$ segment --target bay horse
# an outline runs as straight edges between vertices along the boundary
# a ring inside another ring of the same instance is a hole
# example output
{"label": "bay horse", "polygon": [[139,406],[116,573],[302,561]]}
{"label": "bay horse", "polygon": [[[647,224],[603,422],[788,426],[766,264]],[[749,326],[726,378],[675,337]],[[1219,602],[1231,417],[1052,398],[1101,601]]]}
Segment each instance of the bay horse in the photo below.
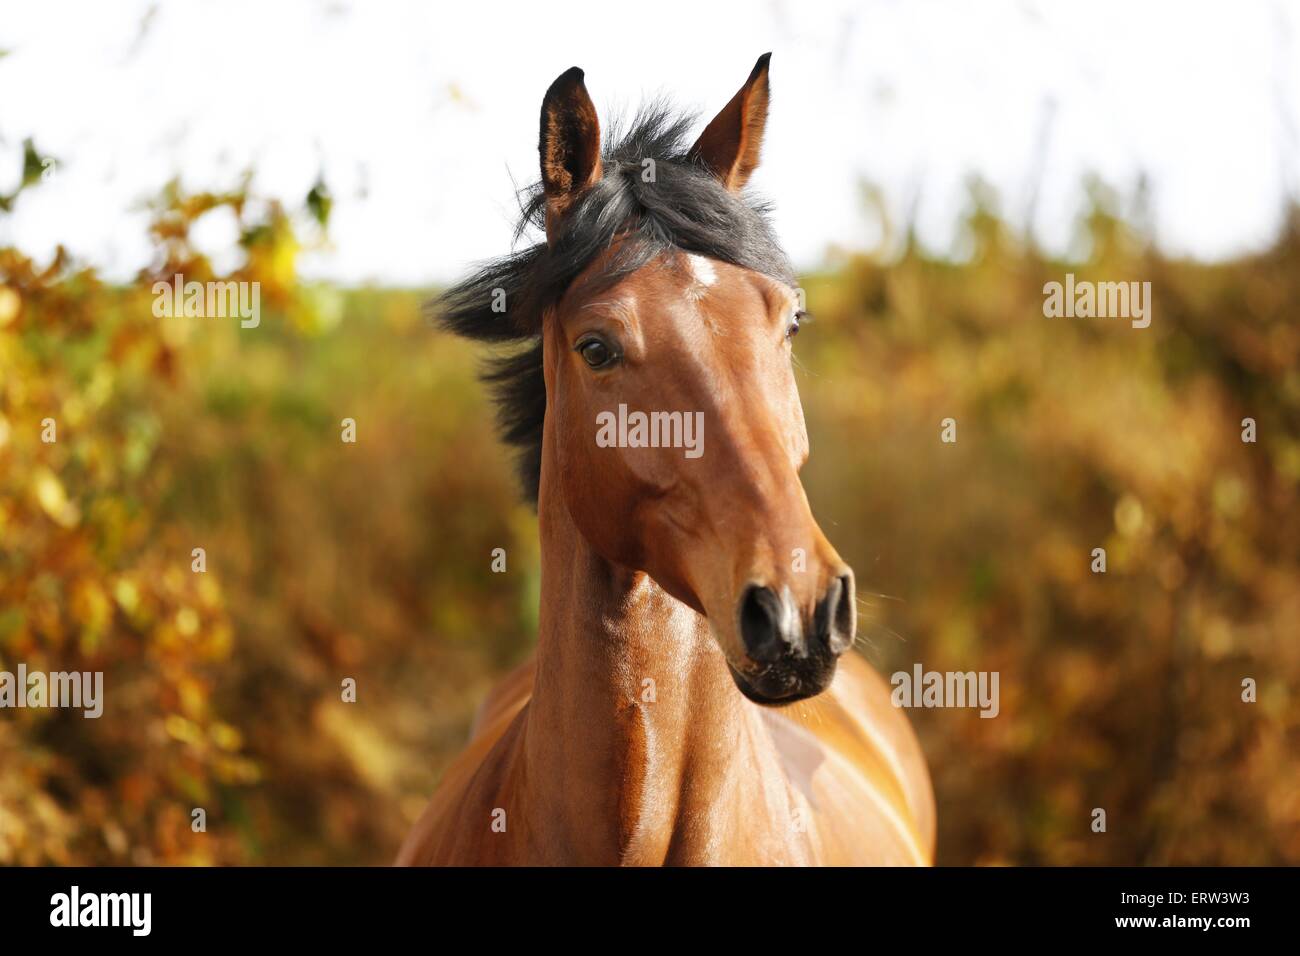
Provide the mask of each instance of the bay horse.
{"label": "bay horse", "polygon": [[[803,316],[792,270],[772,233],[765,206],[743,190],[758,160],[767,116],[769,55],[764,55],[739,91],[687,149],[689,119],[651,105],[606,144],[580,68],[560,74],[543,98],[539,146],[542,181],[525,192],[519,235],[531,224],[544,231],[545,241],[492,262],[444,294],[437,310],[445,328],[479,341],[525,343],[489,371],[506,440],[518,448],[524,487],[537,506],[543,583],[536,655],[492,691],[476,717],[467,749],[453,762],[399,854],[397,864],[723,864],[929,864],[934,850],[934,804],[924,758],[904,714],[891,705],[888,684],[855,653],[855,578],[817,526],[797,474],[810,452],[789,344]],[[617,443],[597,442],[597,420],[621,407],[654,415],[674,439],[678,412],[702,421],[698,456],[623,426]]]}

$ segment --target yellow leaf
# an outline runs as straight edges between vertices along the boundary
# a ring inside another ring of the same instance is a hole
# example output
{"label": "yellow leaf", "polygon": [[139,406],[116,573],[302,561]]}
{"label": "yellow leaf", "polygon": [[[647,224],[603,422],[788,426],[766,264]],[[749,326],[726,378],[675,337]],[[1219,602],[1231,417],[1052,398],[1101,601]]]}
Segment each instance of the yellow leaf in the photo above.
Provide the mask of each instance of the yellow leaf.
{"label": "yellow leaf", "polygon": [[18,315],[21,308],[21,299],[16,291],[6,286],[0,286],[0,327],[4,327],[10,324]]}
{"label": "yellow leaf", "polygon": [[58,477],[46,468],[38,468],[33,477],[33,487],[38,503],[50,518],[63,527],[73,527],[80,521],[80,513],[76,505],[69,501],[63,486]]}

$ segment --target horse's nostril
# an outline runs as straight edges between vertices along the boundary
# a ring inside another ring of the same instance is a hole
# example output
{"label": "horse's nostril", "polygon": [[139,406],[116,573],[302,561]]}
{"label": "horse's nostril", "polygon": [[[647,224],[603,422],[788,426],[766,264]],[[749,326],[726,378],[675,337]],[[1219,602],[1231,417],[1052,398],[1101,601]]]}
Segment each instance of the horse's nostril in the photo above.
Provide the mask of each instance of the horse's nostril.
{"label": "horse's nostril", "polygon": [[841,575],[832,580],[825,594],[816,609],[815,628],[818,638],[824,641],[833,653],[841,654],[851,646],[855,635],[855,593],[852,572]]}
{"label": "horse's nostril", "polygon": [[747,653],[753,660],[763,663],[769,663],[778,659],[786,651],[786,645],[781,633],[781,603],[775,592],[767,587],[753,585],[747,589],[742,599],[740,611],[740,631]]}

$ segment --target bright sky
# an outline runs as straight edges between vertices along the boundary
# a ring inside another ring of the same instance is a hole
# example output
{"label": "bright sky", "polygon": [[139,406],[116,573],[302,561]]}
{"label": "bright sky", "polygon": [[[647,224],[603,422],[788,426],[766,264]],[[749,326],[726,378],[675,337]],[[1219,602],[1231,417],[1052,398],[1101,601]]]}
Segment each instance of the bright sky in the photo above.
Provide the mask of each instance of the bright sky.
{"label": "bright sky", "polygon": [[[880,233],[861,196],[863,179],[879,184],[895,217],[915,215],[924,242],[949,250],[972,172],[992,182],[1013,220],[1022,223],[1036,193],[1034,228],[1052,250],[1068,250],[1086,172],[1093,171],[1125,191],[1147,173],[1157,237],[1168,250],[1212,258],[1260,247],[1277,227],[1284,195],[1300,193],[1300,7],[1284,0],[985,2],[907,0],[563,2],[556,0],[477,0],[473,2],[130,2],[0,0],[0,169],[0,189],[12,188],[25,136],[62,162],[54,179],[23,197],[13,217],[0,218],[0,240],[47,258],[58,241],[115,277],[129,276],[149,258],[140,204],[176,173],[189,188],[224,188],[252,165],[260,191],[298,204],[322,170],[336,197],[331,250],[310,258],[311,276],[422,285],[455,277],[471,261],[507,251],[515,208],[512,183],[536,179],[537,116],[544,89],[563,69],[579,64],[603,117],[661,91],[711,116],[740,86],[760,53],[772,49],[772,108],[762,166],[753,184],[776,203],[778,230],[799,266],[816,266],[832,248],[870,248]],[[233,224],[214,218],[199,237],[207,249],[229,248]]]}

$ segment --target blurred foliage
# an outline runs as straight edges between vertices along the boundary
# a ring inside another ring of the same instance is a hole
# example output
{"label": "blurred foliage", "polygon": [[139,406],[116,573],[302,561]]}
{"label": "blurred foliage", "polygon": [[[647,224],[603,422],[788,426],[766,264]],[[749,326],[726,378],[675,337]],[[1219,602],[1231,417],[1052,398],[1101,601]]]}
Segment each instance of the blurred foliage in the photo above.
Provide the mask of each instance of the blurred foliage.
{"label": "blurred foliage", "polygon": [[[814,451],[804,479],[820,520],[865,591],[867,656],[886,674],[921,662],[928,670],[1000,671],[1001,716],[982,720],[975,711],[912,710],[936,782],[941,862],[1043,864],[1300,863],[1300,508],[1300,321],[1300,210],[1292,210],[1272,249],[1243,260],[1212,266],[1167,259],[1111,212],[1115,199],[1095,184],[1079,237],[1087,260],[1066,265],[1019,246],[978,190],[966,227],[967,263],[930,258],[909,241],[891,262],[860,255],[805,283],[818,323],[798,344]],[[1092,281],[1151,281],[1154,318],[1145,330],[1124,320],[1044,318],[1043,286],[1069,272]],[[958,421],[957,443],[939,442],[940,421]],[[1107,810],[1108,833],[1090,832],[1092,809]],[[1106,548],[1107,574],[1091,573],[1091,551]],[[1242,443],[1242,418],[1258,422],[1258,443]],[[1242,680],[1258,682],[1258,703],[1242,702]]]}
{"label": "blurred foliage", "polygon": [[[150,207],[156,260],[133,284],[109,286],[61,251],[48,266],[0,248],[0,669],[104,670],[106,709],[99,721],[58,710],[0,710],[0,863],[386,863],[425,803],[488,685],[532,649],[538,586],[535,518],[518,501],[469,346],[431,331],[420,314],[423,290],[343,290],[299,279],[300,254],[322,238],[332,203],[323,179],[295,212],[255,196],[249,179],[225,194],[191,193],[172,182]],[[1131,231],[1098,195],[1080,227],[1087,260],[1070,266],[1021,247],[977,190],[958,264],[929,254],[905,237],[895,252],[846,256],[805,283],[815,320],[795,348],[814,452],[804,478],[825,532],[858,572],[866,654],[879,669],[999,670],[1002,716],[984,721],[973,711],[913,711],[939,798],[941,863],[1300,863],[1300,648],[1294,636],[1300,615],[1300,363],[1300,215],[1266,253],[1218,266],[1168,260]],[[1152,281],[1155,315],[1146,331],[1116,321],[1044,319],[1042,285],[1068,270],[1083,279]],[[243,330],[236,319],[154,318],[151,285],[174,274],[261,282],[262,324]],[[196,221],[218,209],[236,217],[245,265],[222,277],[189,238]],[[958,419],[958,444],[939,443],[940,420]],[[1091,549],[1107,548],[1108,574],[1090,574]],[[1090,833],[1092,807],[1107,808],[1109,833]],[[508,549],[509,574],[490,573],[494,547]],[[1244,416],[1258,420],[1258,444],[1239,441]],[[1241,702],[1242,678],[1258,681],[1259,703]],[[191,832],[193,807],[207,810],[208,832]],[[357,443],[340,441],[342,419],[357,420]],[[207,573],[190,571],[194,547],[206,549]],[[43,419],[57,421],[58,442],[40,441]],[[339,698],[346,677],[359,685],[355,705]]]}
{"label": "blurred foliage", "polygon": [[[172,182],[151,207],[156,263],[128,287],[109,287],[61,252],[44,268],[14,249],[0,249],[0,670],[103,670],[105,713],[98,721],[56,709],[0,710],[0,863],[386,863],[464,736],[469,713],[494,672],[520,656],[535,625],[536,551],[529,511],[518,504],[466,354],[429,333],[419,291],[349,292],[299,282],[296,266],[309,228],[274,202],[257,200],[246,181],[228,194],[190,194]],[[235,215],[247,265],[221,278],[261,282],[260,327],[241,330],[238,319],[154,318],[151,287],[158,278],[214,279],[212,265],[190,242],[194,222],[219,208]],[[507,546],[514,575],[489,577],[463,555],[489,553]],[[325,224],[328,190],[316,186],[303,221]],[[343,704],[339,688],[348,676],[358,681],[358,703]],[[341,442],[341,420],[357,420],[358,443]],[[191,809],[207,811],[207,833],[191,832]],[[207,573],[191,572],[191,551],[206,549]],[[56,420],[57,442],[40,441],[46,418]]]}

